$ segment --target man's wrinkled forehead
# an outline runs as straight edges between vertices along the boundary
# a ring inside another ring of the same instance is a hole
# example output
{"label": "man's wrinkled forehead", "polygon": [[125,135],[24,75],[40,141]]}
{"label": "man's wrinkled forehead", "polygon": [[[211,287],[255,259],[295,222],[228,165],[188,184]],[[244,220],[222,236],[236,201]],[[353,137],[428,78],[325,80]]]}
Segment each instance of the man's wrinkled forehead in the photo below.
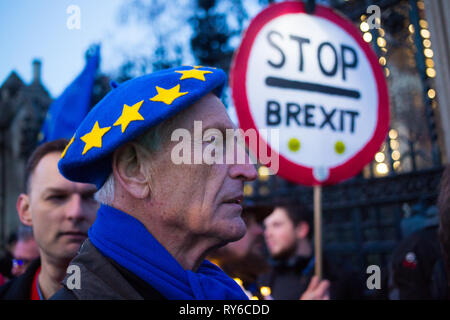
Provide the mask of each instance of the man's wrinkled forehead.
{"label": "man's wrinkled forehead", "polygon": [[218,97],[212,93],[209,93],[197,102],[176,116],[176,120],[173,124],[176,130],[176,126],[183,127],[189,130],[193,130],[195,121],[201,121],[203,129],[215,128],[218,129],[232,129],[236,128],[229,116],[224,105]]}

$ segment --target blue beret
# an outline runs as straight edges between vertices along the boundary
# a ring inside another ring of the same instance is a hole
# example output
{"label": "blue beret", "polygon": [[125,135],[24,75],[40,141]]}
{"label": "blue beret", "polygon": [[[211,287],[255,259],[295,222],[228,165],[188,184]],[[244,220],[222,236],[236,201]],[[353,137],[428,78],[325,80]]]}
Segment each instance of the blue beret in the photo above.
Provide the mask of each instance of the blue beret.
{"label": "blue beret", "polygon": [[92,109],[81,123],[61,156],[58,167],[62,175],[72,181],[96,184],[98,189],[103,185],[112,170],[112,155],[115,150],[124,144],[135,139],[153,127],[188,107],[210,92],[220,96],[226,81],[226,74],[219,68],[182,66],[157,72],[130,80],[119,85],[113,85],[113,89]]}

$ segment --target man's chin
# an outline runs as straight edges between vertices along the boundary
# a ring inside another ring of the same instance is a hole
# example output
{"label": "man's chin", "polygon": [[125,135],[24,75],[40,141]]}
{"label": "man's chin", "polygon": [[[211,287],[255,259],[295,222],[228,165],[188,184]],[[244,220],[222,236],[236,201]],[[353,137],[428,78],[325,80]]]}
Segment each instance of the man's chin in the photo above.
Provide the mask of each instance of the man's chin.
{"label": "man's chin", "polygon": [[85,238],[67,239],[65,243],[64,244],[64,251],[68,253],[68,255],[71,255],[73,252],[73,255],[76,255],[78,252],[80,248],[83,243],[87,238],[86,236]]}
{"label": "man's chin", "polygon": [[244,222],[241,218],[237,218],[239,219],[234,219],[233,223],[230,224],[228,228],[226,228],[226,237],[225,237],[227,242],[234,242],[240,240],[245,234],[247,230],[246,231],[246,226]]}

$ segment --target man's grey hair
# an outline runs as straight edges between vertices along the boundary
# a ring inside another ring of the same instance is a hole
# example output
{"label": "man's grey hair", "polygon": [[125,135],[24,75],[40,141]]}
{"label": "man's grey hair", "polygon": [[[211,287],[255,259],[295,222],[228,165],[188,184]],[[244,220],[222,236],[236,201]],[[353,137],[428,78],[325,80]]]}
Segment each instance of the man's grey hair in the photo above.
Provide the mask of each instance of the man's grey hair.
{"label": "man's grey hair", "polygon": [[[162,146],[170,137],[169,132],[169,125],[172,119],[170,119],[165,121],[150,129],[133,141],[134,142],[145,150],[147,151],[147,155],[150,155],[155,152],[160,150]],[[115,186],[114,188],[115,180],[112,171],[105,182],[99,190],[95,193],[94,198],[99,202],[106,205],[110,205],[114,202],[114,198]]]}

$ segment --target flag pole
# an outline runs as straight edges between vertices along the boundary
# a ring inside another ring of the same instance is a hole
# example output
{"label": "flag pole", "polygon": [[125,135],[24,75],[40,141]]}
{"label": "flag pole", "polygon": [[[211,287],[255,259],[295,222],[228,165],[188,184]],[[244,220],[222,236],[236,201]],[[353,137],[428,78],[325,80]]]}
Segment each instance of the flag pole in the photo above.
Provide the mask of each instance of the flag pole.
{"label": "flag pole", "polygon": [[313,191],[314,189],[314,230],[315,268],[315,275],[318,276],[319,280],[322,280],[322,206],[321,201],[322,193],[322,189],[321,185],[315,185]]}

